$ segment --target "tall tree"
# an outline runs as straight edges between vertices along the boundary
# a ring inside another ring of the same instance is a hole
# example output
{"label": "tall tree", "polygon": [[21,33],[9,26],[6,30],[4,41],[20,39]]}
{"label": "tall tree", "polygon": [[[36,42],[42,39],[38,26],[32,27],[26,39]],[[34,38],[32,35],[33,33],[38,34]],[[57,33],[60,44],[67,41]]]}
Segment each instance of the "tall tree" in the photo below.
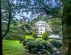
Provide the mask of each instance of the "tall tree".
{"label": "tall tree", "polygon": [[64,7],[63,12],[63,19],[62,20],[63,24],[62,22],[63,26],[63,37],[64,35],[63,39],[64,47],[65,52],[64,50],[65,55],[71,55],[71,0],[63,0]]}

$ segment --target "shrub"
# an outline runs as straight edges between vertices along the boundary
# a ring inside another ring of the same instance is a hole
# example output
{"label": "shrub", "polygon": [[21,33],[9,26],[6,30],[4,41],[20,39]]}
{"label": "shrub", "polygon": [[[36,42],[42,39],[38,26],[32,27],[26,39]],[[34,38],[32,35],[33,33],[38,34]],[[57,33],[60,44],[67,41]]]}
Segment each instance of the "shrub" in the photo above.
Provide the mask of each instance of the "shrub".
{"label": "shrub", "polygon": [[42,35],[42,39],[44,40],[48,40],[49,38],[48,37],[48,33],[46,32],[45,31]]}
{"label": "shrub", "polygon": [[29,40],[28,43],[27,41],[25,47],[28,51],[29,49],[29,52],[35,53],[39,53],[44,54],[48,52],[50,53],[52,50],[51,46],[49,46],[51,45],[46,42],[42,40],[36,39],[33,40]]}
{"label": "shrub", "polygon": [[54,47],[58,48],[62,47],[63,43],[59,41],[53,40],[52,39],[51,43]]}
{"label": "shrub", "polygon": [[[32,41],[34,40],[28,40],[30,41],[26,42],[26,47],[28,47],[28,45],[30,49],[31,47],[33,49],[38,46],[41,46],[42,45],[41,41],[36,39],[37,40]],[[33,45],[34,47],[34,48],[32,47]]]}
{"label": "shrub", "polygon": [[23,45],[26,46],[27,43],[35,40],[33,39],[26,39],[23,41]]}
{"label": "shrub", "polygon": [[33,33],[32,31],[32,36],[35,38],[37,38],[37,35],[35,31]]}

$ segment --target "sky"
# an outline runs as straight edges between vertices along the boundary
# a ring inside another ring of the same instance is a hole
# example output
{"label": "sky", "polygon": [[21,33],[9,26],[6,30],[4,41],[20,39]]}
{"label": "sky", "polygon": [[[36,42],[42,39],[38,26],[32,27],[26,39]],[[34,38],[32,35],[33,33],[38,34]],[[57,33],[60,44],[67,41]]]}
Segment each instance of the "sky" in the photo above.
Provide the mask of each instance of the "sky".
{"label": "sky", "polygon": [[36,14],[32,16],[31,13],[32,12],[24,13],[26,12],[21,13],[23,12],[20,13],[14,16],[18,19],[18,20],[24,18],[19,16],[23,16],[29,18],[31,22],[34,18],[38,17],[39,14]]}
{"label": "sky", "polygon": [[[32,18],[31,12],[25,13],[26,12],[22,12],[18,13],[15,17],[18,19],[22,19],[23,18],[19,16],[24,16],[28,18],[30,18],[30,20],[31,20],[38,16],[39,14],[32,15],[34,16]],[[52,3],[54,8],[54,6],[56,6],[55,0],[53,0],[50,2],[48,3]],[[16,4],[16,1],[18,0],[14,0],[14,4]],[[32,2],[33,5],[33,1],[31,0]]]}

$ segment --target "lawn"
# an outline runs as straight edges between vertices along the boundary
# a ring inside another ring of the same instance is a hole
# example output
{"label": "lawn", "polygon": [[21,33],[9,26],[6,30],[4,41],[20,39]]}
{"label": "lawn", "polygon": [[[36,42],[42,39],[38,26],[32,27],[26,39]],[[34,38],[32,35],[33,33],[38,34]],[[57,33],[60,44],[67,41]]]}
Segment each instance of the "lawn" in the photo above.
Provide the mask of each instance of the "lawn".
{"label": "lawn", "polygon": [[[3,40],[2,44],[3,42],[3,52],[2,50],[3,54],[4,55],[30,55],[30,53],[29,53],[25,51],[23,50],[25,50],[23,45],[22,47],[22,43],[21,45],[20,42],[16,40]],[[31,52],[31,55],[35,55],[37,54],[32,54]]]}
{"label": "lawn", "polygon": [[3,40],[2,44],[3,42],[3,55],[24,55],[23,51],[24,49],[23,45],[18,41],[16,40]]}
{"label": "lawn", "polygon": [[[3,39],[2,44],[3,52],[2,50],[3,54],[4,55],[25,55],[24,48],[24,46],[17,40],[4,40]],[[33,37],[30,36],[26,35],[26,39],[29,39]]]}
{"label": "lawn", "polygon": [[34,38],[30,35],[26,35],[25,38],[26,39],[32,39]]}

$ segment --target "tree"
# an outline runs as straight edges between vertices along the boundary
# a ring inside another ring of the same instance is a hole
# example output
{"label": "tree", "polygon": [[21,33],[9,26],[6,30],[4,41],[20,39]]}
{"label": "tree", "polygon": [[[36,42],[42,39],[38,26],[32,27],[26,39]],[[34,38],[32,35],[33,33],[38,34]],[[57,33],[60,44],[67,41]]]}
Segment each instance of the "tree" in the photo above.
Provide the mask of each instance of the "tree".
{"label": "tree", "polygon": [[[47,4],[49,3],[47,2],[52,2],[52,0],[51,1],[45,0],[47,1],[43,0],[34,0],[30,1],[32,0],[17,0],[15,4],[14,1],[10,1],[12,0],[8,1],[10,0],[7,1],[9,8],[9,9],[10,13],[9,11],[9,21],[7,26],[7,30],[5,34],[3,35],[6,36],[9,31],[10,27],[9,29],[10,25],[10,22],[12,17],[12,13],[13,13],[13,18],[14,17],[16,17],[14,16],[21,12],[27,12],[25,13],[32,12],[32,14],[38,14],[42,12],[40,11],[44,11],[41,13],[46,13],[46,15],[50,14],[49,15],[59,16],[59,10],[61,6],[61,5],[60,1],[56,1],[57,3],[56,4],[60,6],[54,6],[54,8],[52,3]],[[14,8],[13,9],[13,11],[14,12],[11,12],[12,9],[11,10],[10,8]],[[33,3],[32,5],[32,1],[33,1]],[[5,1],[6,1],[7,0],[5,0]],[[55,13],[55,14],[54,15],[54,13]]]}
{"label": "tree", "polygon": [[49,19],[48,22],[50,26],[50,27],[54,33],[55,34],[60,34],[60,33],[62,30],[62,23],[60,22],[62,22],[61,18],[51,18],[53,19]]}
{"label": "tree", "polygon": [[37,38],[37,35],[35,31],[32,32],[32,37]]}
{"label": "tree", "polygon": [[44,40],[48,40],[49,39],[47,31],[46,33],[45,31],[42,35],[42,39]]}
{"label": "tree", "polygon": [[62,0],[64,5],[63,14],[62,22],[63,28],[63,37],[64,35],[63,39],[64,47],[65,55],[71,55],[71,18],[70,20],[71,16],[71,0]]}
{"label": "tree", "polygon": [[[10,24],[10,28],[9,32],[5,38],[6,39],[14,39],[18,40],[22,39],[23,40],[25,35],[31,35],[33,30],[32,29],[31,25],[29,23],[21,21],[22,20],[16,21],[17,20],[12,20],[12,24]],[[5,27],[5,26],[4,25],[4,27]],[[5,31],[4,30],[4,32],[5,32]]]}
{"label": "tree", "polygon": [[[5,1],[7,0],[3,0],[2,2],[7,2],[5,4],[3,3],[1,8],[5,9],[5,12],[7,8],[8,10],[7,9],[8,13],[8,20],[7,29],[4,35],[3,34],[3,39],[8,33],[10,28],[10,24],[12,19],[12,8],[9,0]],[[5,5],[5,6],[4,7],[4,5]]]}
{"label": "tree", "polygon": [[[40,11],[44,11],[41,13],[47,13],[45,14],[49,15],[47,14],[54,16],[60,17],[61,16],[62,18],[61,12],[60,14],[61,5],[62,5],[60,1],[57,1],[55,0],[56,6],[51,5],[54,3],[51,3],[47,4],[47,2],[52,2],[52,0],[45,0],[47,1],[43,0],[35,0],[37,1],[33,0],[34,3],[31,2],[31,0],[19,0],[21,1],[17,0],[17,4],[13,4],[15,5],[15,9],[16,11],[15,12],[19,11],[18,12],[22,11],[20,10],[22,9],[25,11],[23,12],[27,12],[32,11],[32,14],[39,13],[40,13],[42,12]],[[71,43],[70,39],[71,37],[70,38],[71,34],[71,22],[68,21],[71,21],[70,17],[71,19],[71,1],[69,0],[63,0],[64,5],[64,9],[63,16],[62,20],[63,24],[62,22],[63,26],[63,30],[64,38],[63,36],[64,47],[68,47],[68,49],[70,49]],[[11,18],[11,11],[10,7],[11,7],[9,3],[7,2],[9,6],[9,18],[8,16],[9,20],[8,18],[9,21],[7,26],[7,30],[4,36],[6,36],[9,31],[10,24]],[[6,1],[8,0],[5,0]],[[58,4],[58,2],[59,2],[59,3]],[[2,4],[2,3],[1,2],[1,4]],[[3,4],[4,4],[4,3],[3,2]],[[48,7],[48,5],[49,5],[49,6]],[[23,8],[24,8],[25,9],[23,9]],[[70,45],[69,46],[69,44],[70,44]],[[70,54],[70,51],[69,52]],[[68,53],[68,55],[69,55],[69,54]],[[3,1],[3,0],[2,0],[2,1]]]}

